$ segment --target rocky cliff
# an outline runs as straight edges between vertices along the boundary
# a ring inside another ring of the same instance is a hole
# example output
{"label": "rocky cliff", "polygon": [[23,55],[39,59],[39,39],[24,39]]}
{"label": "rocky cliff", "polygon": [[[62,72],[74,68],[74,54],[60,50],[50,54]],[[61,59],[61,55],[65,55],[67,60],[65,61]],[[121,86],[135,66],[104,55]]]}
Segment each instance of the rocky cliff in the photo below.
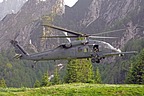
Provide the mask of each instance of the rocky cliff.
{"label": "rocky cliff", "polygon": [[[16,14],[13,13],[11,14],[6,15],[0,22],[0,45],[1,45],[0,49],[6,49],[8,48],[10,44],[9,43],[10,39],[14,39],[18,40],[21,44],[22,46],[26,46],[27,44],[31,44],[32,46],[36,46],[37,48],[38,49],[40,45],[40,37],[43,31],[43,27],[41,25],[41,20],[44,15],[47,15],[52,14],[52,11],[56,11],[57,13],[57,14],[63,11],[63,6],[56,6],[62,3],[61,2],[64,0],[44,0],[46,1],[40,0],[28,0]],[[55,6],[59,7],[58,11],[57,8]]]}
{"label": "rocky cliff", "polygon": [[5,17],[5,15],[13,13],[17,13],[26,1],[29,1],[27,0],[2,0],[4,1],[0,3],[0,13],[1,11],[0,16],[0,20]]}
{"label": "rocky cliff", "polygon": [[35,50],[45,50],[40,48],[49,48],[46,46],[52,46],[57,44],[58,43],[54,44],[53,40],[49,40],[49,42],[45,41],[41,41],[39,37],[43,35],[44,34],[42,34],[45,29],[41,26],[41,21],[44,15],[55,15],[59,14],[59,16],[55,16],[54,20],[54,24],[76,31],[80,31],[91,34],[100,32],[104,31],[117,29],[126,28],[126,32],[119,32],[114,34],[106,35],[109,36],[116,36],[120,38],[116,40],[111,41],[115,47],[121,47],[121,48],[130,40],[134,38],[144,37],[144,34],[143,29],[144,31],[143,25],[144,17],[143,19],[144,11],[144,6],[143,8],[144,1],[142,0],[79,0],[76,4],[76,5],[70,8],[69,6],[64,7],[63,2],[63,0],[28,0],[16,14],[13,13],[5,16],[0,22],[0,49],[4,48],[4,49],[8,47],[10,42],[6,42],[10,39],[15,39],[13,38],[17,37],[16,39],[22,44],[20,45],[27,46],[27,43],[28,44],[32,45]]}
{"label": "rocky cliff", "polygon": [[[64,18],[66,23],[69,23],[66,25],[72,25],[75,27],[71,27],[71,29],[88,33],[96,33],[104,31],[117,29],[126,28],[126,31],[124,32],[115,33],[114,37],[115,36],[121,37],[117,40],[116,40],[113,42],[115,46],[120,47],[124,47],[124,46],[127,42],[133,38],[142,37],[144,36],[143,29],[142,27],[140,28],[139,26],[143,26],[143,22],[144,18],[143,19],[144,11],[144,6],[143,8],[144,1],[142,0],[79,0],[75,6],[71,8],[67,7],[65,13],[63,17]],[[112,36],[113,36],[113,34],[109,34]]]}

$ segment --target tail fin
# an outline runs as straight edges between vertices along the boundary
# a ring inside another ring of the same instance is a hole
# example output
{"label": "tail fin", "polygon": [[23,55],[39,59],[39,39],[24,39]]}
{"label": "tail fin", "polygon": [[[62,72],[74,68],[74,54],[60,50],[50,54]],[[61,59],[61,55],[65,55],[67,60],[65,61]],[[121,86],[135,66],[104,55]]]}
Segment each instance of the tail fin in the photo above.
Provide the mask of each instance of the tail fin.
{"label": "tail fin", "polygon": [[24,50],[18,43],[17,41],[13,40],[11,40],[10,43],[14,46],[15,50],[15,51],[17,54],[18,55],[20,56],[18,57],[23,57],[28,56],[28,53],[25,51]]}

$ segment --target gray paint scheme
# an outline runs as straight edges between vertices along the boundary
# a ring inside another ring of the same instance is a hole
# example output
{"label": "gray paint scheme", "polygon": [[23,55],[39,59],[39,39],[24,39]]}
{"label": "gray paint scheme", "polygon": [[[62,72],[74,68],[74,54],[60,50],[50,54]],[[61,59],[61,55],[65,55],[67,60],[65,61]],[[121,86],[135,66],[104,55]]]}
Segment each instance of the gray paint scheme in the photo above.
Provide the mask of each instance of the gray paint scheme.
{"label": "gray paint scheme", "polygon": [[[91,61],[94,63],[95,62],[99,63],[100,60],[106,57],[111,56],[117,55],[130,54],[136,53],[135,51],[127,52],[122,52],[118,50],[112,46],[110,44],[103,41],[93,40],[82,40],[74,41],[70,43],[67,43],[59,45],[58,47],[52,50],[41,52],[33,54],[30,54],[30,55],[26,52],[24,50],[18,43],[17,41],[11,40],[10,44],[11,43],[15,48],[15,52],[19,55],[17,55],[18,58],[23,59],[36,61],[45,60],[53,60],[70,59],[76,59],[87,58],[91,58],[95,61]],[[99,47],[99,51],[95,52],[93,49],[94,45],[97,45]]]}

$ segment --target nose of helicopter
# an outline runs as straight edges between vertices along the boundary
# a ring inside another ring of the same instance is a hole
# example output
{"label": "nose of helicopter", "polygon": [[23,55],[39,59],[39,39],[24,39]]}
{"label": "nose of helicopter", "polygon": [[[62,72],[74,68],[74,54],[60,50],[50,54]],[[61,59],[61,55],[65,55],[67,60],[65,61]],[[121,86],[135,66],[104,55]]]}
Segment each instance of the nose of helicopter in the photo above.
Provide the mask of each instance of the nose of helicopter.
{"label": "nose of helicopter", "polygon": [[118,47],[117,52],[122,52]]}
{"label": "nose of helicopter", "polygon": [[[118,47],[117,52],[121,52],[120,53],[122,52]],[[125,55],[123,54],[119,54],[120,57]]]}

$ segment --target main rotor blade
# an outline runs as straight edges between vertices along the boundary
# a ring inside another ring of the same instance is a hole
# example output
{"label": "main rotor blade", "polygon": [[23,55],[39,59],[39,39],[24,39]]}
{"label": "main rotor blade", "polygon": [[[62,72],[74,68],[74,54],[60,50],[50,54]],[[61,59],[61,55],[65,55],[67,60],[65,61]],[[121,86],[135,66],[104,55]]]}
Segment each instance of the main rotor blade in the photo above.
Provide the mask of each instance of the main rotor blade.
{"label": "main rotor blade", "polygon": [[82,36],[85,35],[79,32],[77,32],[63,28],[56,26],[47,24],[43,24],[43,26],[45,26],[55,29],[62,31],[64,31],[71,34],[79,36]]}
{"label": "main rotor blade", "polygon": [[[44,37],[39,37],[42,38],[78,38],[78,36],[42,36]],[[89,36],[89,38],[101,39],[105,39],[103,38],[108,39],[116,39],[118,37],[110,37],[98,36]]]}
{"label": "main rotor blade", "polygon": [[43,26],[45,26],[55,29],[62,31],[64,31],[71,34],[75,35],[77,36],[49,36],[44,38],[70,38],[83,37],[97,38],[107,38],[111,39],[114,38],[118,38],[116,37],[106,37],[98,36],[96,35],[101,35],[115,32],[119,31],[123,31],[127,29],[121,29],[109,31],[104,32],[95,34],[85,34],[78,32],[77,32],[63,28],[56,26],[47,24],[43,24]]}
{"label": "main rotor blade", "polygon": [[101,35],[111,33],[121,31],[125,31],[127,29],[117,29],[119,30],[115,30],[103,32],[95,34],[92,34],[92,36]]}
{"label": "main rotor blade", "polygon": [[115,39],[119,37],[110,37],[98,36],[89,36],[89,38],[100,39]]}
{"label": "main rotor blade", "polygon": [[43,37],[39,37],[42,38],[77,38],[79,36],[41,36]]}

